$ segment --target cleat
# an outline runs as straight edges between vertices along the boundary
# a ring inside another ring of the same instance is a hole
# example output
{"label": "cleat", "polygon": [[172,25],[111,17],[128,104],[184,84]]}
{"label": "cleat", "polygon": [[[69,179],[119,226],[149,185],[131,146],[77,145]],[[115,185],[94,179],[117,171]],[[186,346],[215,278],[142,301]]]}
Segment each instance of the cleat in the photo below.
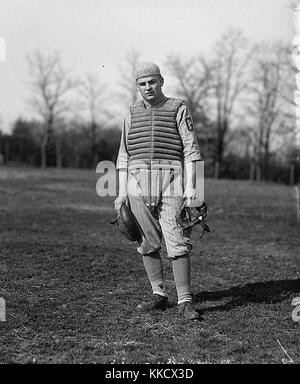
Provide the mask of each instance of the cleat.
{"label": "cleat", "polygon": [[179,313],[186,319],[191,320],[195,320],[200,318],[200,316],[198,312],[193,309],[191,302],[185,302],[179,305]]}
{"label": "cleat", "polygon": [[161,310],[165,310],[168,306],[168,298],[164,296],[162,296],[158,294],[154,294],[150,302],[144,302],[138,305],[137,308],[142,310],[143,311]]}

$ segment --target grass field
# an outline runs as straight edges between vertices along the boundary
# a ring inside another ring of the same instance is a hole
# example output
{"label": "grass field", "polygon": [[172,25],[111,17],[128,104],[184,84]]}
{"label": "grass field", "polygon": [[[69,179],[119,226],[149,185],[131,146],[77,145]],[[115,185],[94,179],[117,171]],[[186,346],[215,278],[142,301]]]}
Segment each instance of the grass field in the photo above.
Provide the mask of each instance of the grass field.
{"label": "grass field", "polygon": [[[192,235],[194,247],[192,255],[192,285],[196,307],[201,313],[202,319],[198,322],[188,322],[178,316],[176,305],[161,313],[140,313],[135,307],[150,296],[150,288],[142,263],[134,244],[123,238],[109,222],[114,215],[112,198],[99,198],[95,190],[97,176],[95,172],[87,171],[50,169],[46,171],[1,167],[0,172],[0,213],[1,221],[0,296],[6,300],[7,322],[0,322],[0,363],[258,363],[300,363],[299,334],[300,324],[292,321],[292,297],[300,296],[300,280],[299,259],[300,243],[294,189],[283,185],[257,185],[239,181],[205,180],[205,198],[209,206],[208,222],[212,231],[199,241],[200,228],[196,228]],[[162,253],[169,293],[174,302],[177,298],[170,265],[164,249]]]}

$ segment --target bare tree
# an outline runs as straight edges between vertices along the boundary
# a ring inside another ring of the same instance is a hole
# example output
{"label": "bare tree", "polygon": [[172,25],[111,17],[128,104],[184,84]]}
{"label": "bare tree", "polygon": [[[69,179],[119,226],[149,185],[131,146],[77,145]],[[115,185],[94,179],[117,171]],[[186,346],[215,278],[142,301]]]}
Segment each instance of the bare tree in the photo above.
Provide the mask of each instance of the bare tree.
{"label": "bare tree", "polygon": [[138,94],[135,79],[135,70],[141,56],[141,52],[134,49],[132,49],[127,52],[125,56],[124,61],[120,67],[119,65],[120,75],[120,82],[121,90],[119,95],[122,100],[129,104],[133,104],[137,99]]}
{"label": "bare tree", "polygon": [[[44,54],[41,51],[37,50],[26,57],[28,58],[30,82],[32,94],[29,102],[31,106],[43,121],[42,131],[42,135],[40,143],[41,153],[41,167],[46,167],[46,150],[50,135],[54,133],[54,129],[57,119],[64,115],[70,108],[70,104],[66,98],[67,94],[77,86],[78,82],[71,78],[69,72],[63,68],[59,52]],[[56,134],[57,167],[61,166],[60,141],[60,136]]]}
{"label": "bare tree", "polygon": [[170,55],[167,59],[167,66],[171,74],[177,81],[177,85],[175,92],[185,100],[191,112],[196,128],[202,125],[208,124],[209,108],[209,93],[212,88],[212,69],[204,58],[205,57],[198,57],[188,60],[183,59],[177,55]]}
{"label": "bare tree", "polygon": [[90,73],[86,75],[86,76],[80,87],[81,98],[83,101],[83,105],[88,112],[89,116],[89,120],[88,124],[90,136],[91,145],[92,163],[94,167],[98,164],[97,142],[98,137],[97,137],[99,125],[99,115],[104,112],[102,104],[103,106],[104,95],[106,88],[104,84],[100,82],[99,77]]}
{"label": "bare tree", "polygon": [[291,91],[289,80],[291,73],[286,65],[288,49],[280,44],[263,44],[255,46],[256,56],[252,70],[253,74],[251,83],[248,88],[250,92],[248,111],[254,118],[253,130],[253,137],[255,144],[255,157],[257,173],[257,180],[259,181],[261,177],[268,180],[269,171],[270,149],[272,141],[280,136],[292,133],[294,129],[293,116],[291,112],[291,95],[287,96]]}
{"label": "bare tree", "polygon": [[247,90],[247,67],[252,54],[252,50],[248,48],[247,41],[242,32],[236,29],[229,29],[214,46],[214,56],[211,64],[213,69],[212,73],[214,80],[214,93],[212,101],[216,115],[217,137],[217,146],[216,161],[221,165],[225,149],[226,136],[230,129],[234,113],[238,103],[239,98],[243,91]]}

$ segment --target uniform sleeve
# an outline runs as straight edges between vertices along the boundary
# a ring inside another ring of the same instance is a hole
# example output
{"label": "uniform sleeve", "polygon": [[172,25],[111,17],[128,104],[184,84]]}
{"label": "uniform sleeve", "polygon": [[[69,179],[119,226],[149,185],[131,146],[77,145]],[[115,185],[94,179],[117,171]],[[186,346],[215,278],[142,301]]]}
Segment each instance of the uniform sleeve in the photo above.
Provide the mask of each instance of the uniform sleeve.
{"label": "uniform sleeve", "polygon": [[128,112],[124,119],[122,129],[120,144],[117,160],[116,164],[116,168],[119,169],[124,168],[122,169],[127,168],[129,156],[127,149],[127,136],[131,122],[131,116],[130,112]]}
{"label": "uniform sleeve", "polygon": [[194,161],[198,160],[202,160],[199,147],[198,141],[195,133],[194,126],[191,115],[187,106],[183,105],[179,108],[176,119],[178,128],[182,141],[183,145],[184,161],[185,163]]}

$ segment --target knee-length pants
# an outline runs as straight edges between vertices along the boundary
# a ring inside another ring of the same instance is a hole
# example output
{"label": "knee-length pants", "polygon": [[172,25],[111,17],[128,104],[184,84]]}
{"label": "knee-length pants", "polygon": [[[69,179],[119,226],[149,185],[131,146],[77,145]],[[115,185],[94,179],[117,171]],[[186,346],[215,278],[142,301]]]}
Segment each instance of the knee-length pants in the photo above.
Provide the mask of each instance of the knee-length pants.
{"label": "knee-length pants", "polygon": [[[182,189],[179,194],[172,187],[172,181],[169,193],[164,193],[166,187],[165,183],[158,183],[159,174],[152,173],[151,187],[149,188],[149,180],[148,176],[151,171],[141,169],[128,172],[128,196],[131,210],[136,218],[142,233],[142,240],[137,247],[137,251],[143,255],[149,254],[159,250],[161,248],[163,239],[164,239],[168,256],[172,258],[187,254],[192,248],[190,241],[191,229],[187,230],[177,226],[176,219],[176,215],[179,210],[182,203]],[[150,208],[157,205],[157,218],[153,215]],[[152,192],[148,193],[151,188]],[[170,170],[168,174],[170,178]]]}

